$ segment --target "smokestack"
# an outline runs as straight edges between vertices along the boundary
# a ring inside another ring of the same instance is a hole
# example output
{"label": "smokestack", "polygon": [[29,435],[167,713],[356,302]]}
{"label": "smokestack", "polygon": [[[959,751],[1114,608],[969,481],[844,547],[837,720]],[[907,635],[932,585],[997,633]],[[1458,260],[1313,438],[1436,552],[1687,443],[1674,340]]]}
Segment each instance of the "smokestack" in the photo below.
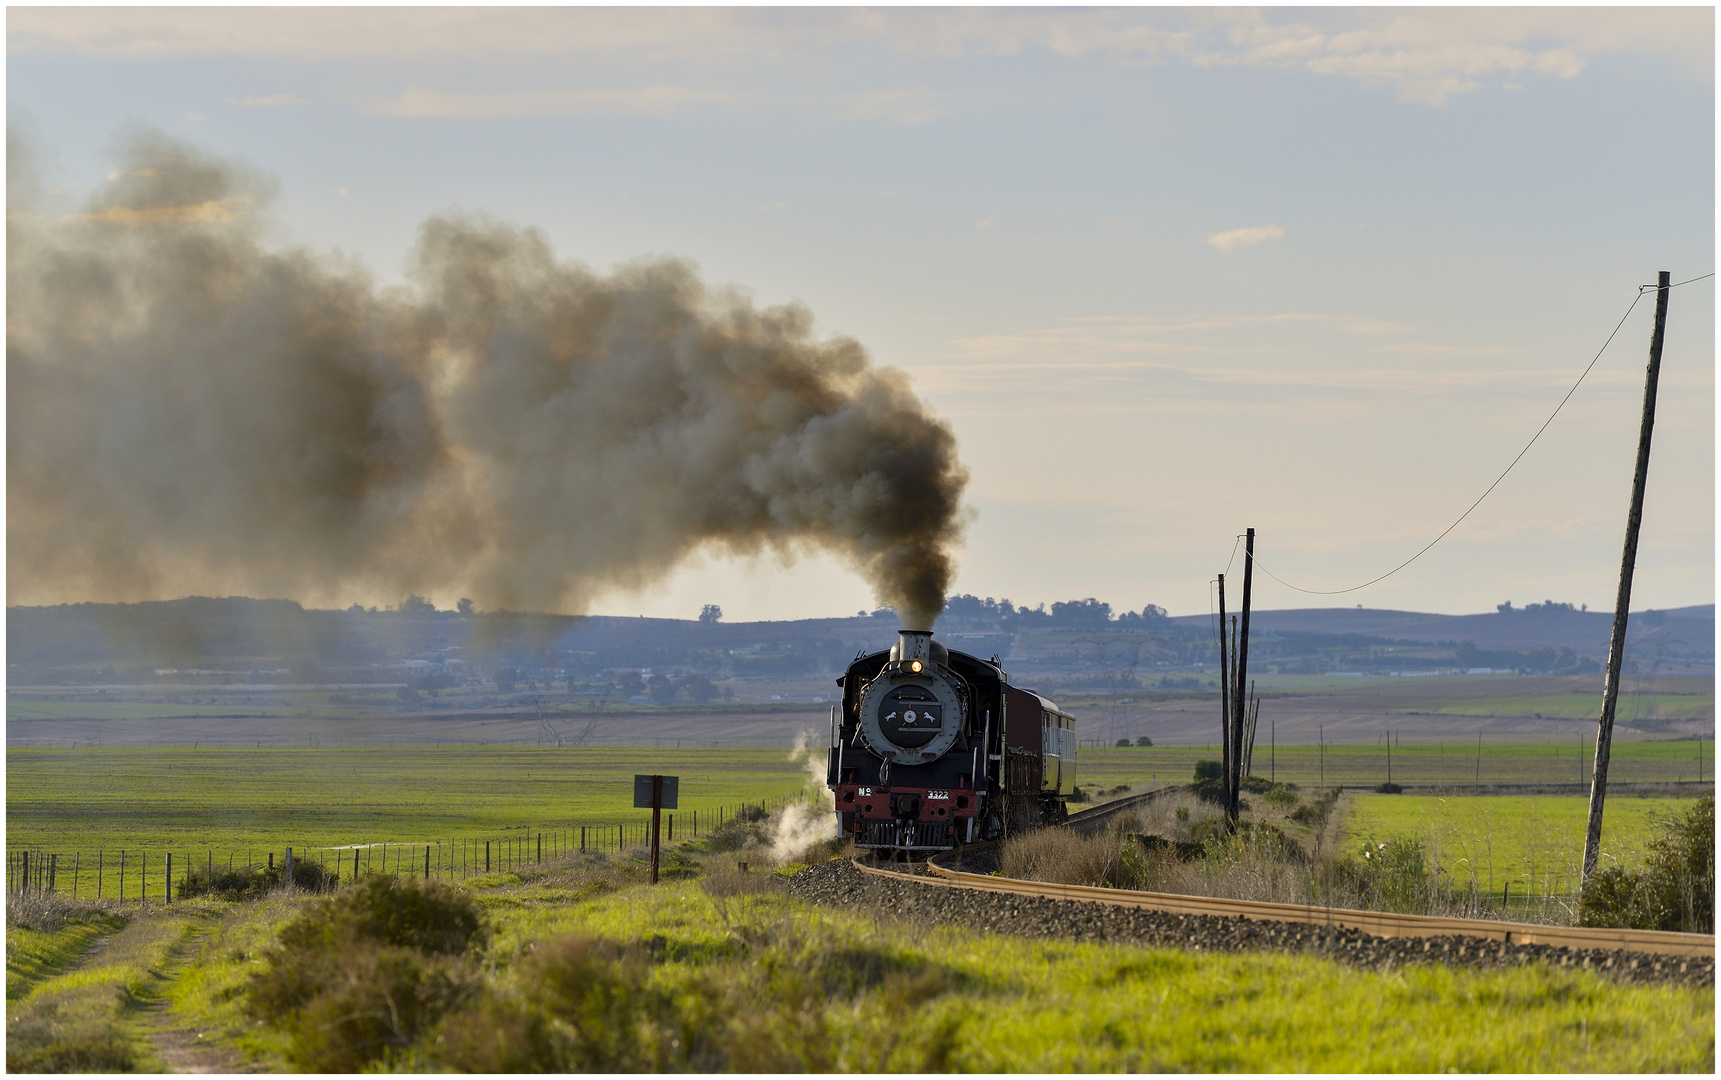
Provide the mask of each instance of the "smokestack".
{"label": "smokestack", "polygon": [[8,603],[19,604],[238,594],[282,596],[325,607],[423,594],[473,597],[483,609],[584,611],[600,593],[646,586],[695,553],[837,552],[911,628],[929,628],[944,604],[961,535],[960,499],[967,479],[951,429],[916,397],[904,372],[874,366],[858,341],[815,334],[812,312],[797,303],[758,308],[734,288],[708,286],[687,262],[638,260],[606,275],[556,258],[542,233],[476,216],[434,217],[422,225],[405,288],[379,289],[352,263],[299,250],[265,250],[260,237],[273,182],[152,131],[130,139],[113,180],[77,214],[42,209],[25,147],[9,132],[8,325]]}
{"label": "smokestack", "polygon": [[930,631],[903,629],[899,631],[899,641],[891,651],[890,658],[892,662],[909,663],[919,660],[923,666],[929,666],[934,658],[932,636]]}

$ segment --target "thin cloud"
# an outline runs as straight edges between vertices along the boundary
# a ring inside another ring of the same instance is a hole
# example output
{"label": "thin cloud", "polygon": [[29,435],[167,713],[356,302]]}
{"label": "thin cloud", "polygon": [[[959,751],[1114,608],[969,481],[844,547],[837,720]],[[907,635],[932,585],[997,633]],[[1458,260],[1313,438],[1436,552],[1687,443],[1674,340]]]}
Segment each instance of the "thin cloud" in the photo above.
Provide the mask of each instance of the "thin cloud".
{"label": "thin cloud", "polygon": [[[1435,106],[1484,87],[1521,87],[1531,78],[1573,80],[1598,56],[1624,53],[1667,62],[1692,78],[1714,80],[1713,8],[1566,8],[1320,9],[1308,12],[1215,9],[981,10],[430,8],[85,8],[17,7],[8,10],[8,50],[126,56],[287,55],[312,60],[444,56],[503,65],[519,55],[625,57],[652,64],[681,63],[727,72],[753,69],[734,59],[795,57],[816,62],[821,53],[869,48],[916,58],[1008,57],[1038,53],[1125,66],[1251,67],[1299,70],[1396,90],[1401,100]],[[846,107],[857,116],[914,124],[939,111],[924,94],[857,86]],[[760,100],[737,98],[731,104],[762,104]]]}
{"label": "thin cloud", "polygon": [[1270,240],[1282,239],[1286,231],[1276,223],[1267,225],[1246,227],[1216,233],[1209,236],[1206,242],[1221,252],[1254,246]]}
{"label": "thin cloud", "polygon": [[421,118],[496,118],[595,113],[621,113],[639,115],[668,115],[691,107],[742,104],[749,96],[731,92],[670,85],[657,85],[626,90],[572,89],[485,93],[451,93],[424,87],[412,87],[402,94],[369,105],[365,111],[382,116]]}
{"label": "thin cloud", "polygon": [[272,108],[308,104],[307,99],[288,93],[279,93],[268,96],[236,99],[227,99],[227,104],[244,107],[265,108]]}

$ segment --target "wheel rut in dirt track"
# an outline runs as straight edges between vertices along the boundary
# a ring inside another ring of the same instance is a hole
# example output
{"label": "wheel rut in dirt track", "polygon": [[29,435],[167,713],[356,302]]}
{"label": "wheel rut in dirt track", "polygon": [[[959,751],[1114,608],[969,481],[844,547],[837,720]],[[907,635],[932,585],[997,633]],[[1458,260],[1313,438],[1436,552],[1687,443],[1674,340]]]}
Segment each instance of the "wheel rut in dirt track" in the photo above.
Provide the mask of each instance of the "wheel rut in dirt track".
{"label": "wheel rut in dirt track", "polygon": [[229,1047],[216,1044],[208,1038],[208,1033],[179,1025],[168,1007],[167,990],[214,930],[204,930],[189,937],[173,946],[160,966],[150,970],[152,983],[143,996],[141,1021],[152,1048],[170,1072],[196,1074],[254,1073],[267,1071]]}

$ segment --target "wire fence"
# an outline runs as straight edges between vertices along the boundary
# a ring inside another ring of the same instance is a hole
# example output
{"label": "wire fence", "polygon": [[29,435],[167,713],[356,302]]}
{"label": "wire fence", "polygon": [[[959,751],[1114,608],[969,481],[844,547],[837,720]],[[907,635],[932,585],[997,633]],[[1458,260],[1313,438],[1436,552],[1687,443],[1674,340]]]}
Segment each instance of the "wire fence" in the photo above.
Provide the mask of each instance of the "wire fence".
{"label": "wire fence", "polygon": [[[177,844],[164,847],[55,850],[38,846],[9,849],[5,860],[7,894],[53,894],[75,899],[172,902],[188,893],[217,887],[225,881],[261,880],[324,892],[375,874],[421,877],[428,880],[462,880],[485,874],[511,872],[585,853],[621,853],[650,844],[650,817],[645,820],[506,829],[486,835],[315,846],[287,845],[280,848],[233,844]],[[663,811],[661,842],[705,838],[736,819],[763,816],[809,798],[802,792],[751,802],[680,811]]]}

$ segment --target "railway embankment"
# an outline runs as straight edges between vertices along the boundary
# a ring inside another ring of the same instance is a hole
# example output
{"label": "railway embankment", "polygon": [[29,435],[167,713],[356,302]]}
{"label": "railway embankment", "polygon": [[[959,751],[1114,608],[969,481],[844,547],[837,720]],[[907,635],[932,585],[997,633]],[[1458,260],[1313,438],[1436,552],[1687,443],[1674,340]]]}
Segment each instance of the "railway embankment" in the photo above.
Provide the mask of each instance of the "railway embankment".
{"label": "railway embankment", "polygon": [[1621,950],[1579,949],[1499,942],[1463,936],[1386,938],[1337,927],[1162,912],[1084,901],[993,893],[950,886],[917,873],[867,874],[847,860],[835,860],[803,870],[788,881],[789,894],[810,902],[849,909],[865,908],[883,917],[918,924],[959,926],[975,931],[1035,938],[1128,944],[1203,952],[1281,951],[1324,956],[1352,967],[1383,971],[1414,964],[1442,964],[1484,969],[1544,964],[1552,968],[1586,969],[1623,982],[1674,982],[1695,985],[1714,985],[1714,957],[1652,955]]}

